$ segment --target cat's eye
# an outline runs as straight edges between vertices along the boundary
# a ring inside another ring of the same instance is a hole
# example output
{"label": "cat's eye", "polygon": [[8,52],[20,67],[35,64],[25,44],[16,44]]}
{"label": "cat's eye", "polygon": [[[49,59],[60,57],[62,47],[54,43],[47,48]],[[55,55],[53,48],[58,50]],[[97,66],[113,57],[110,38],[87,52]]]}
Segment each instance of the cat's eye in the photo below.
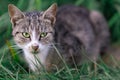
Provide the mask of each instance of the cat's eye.
{"label": "cat's eye", "polygon": [[41,34],[40,32],[40,37],[43,38],[47,36],[47,33],[46,32],[42,32]]}
{"label": "cat's eye", "polygon": [[23,32],[22,35],[26,38],[30,38],[30,34],[26,32]]}

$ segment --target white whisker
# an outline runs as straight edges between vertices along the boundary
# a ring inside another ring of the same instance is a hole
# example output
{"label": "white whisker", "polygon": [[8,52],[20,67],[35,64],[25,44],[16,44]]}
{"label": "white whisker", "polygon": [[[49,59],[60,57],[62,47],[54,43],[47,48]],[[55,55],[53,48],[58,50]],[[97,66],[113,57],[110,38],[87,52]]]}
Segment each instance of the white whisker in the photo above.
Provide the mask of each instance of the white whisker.
{"label": "white whisker", "polygon": [[10,48],[16,49],[20,49],[17,45],[14,45],[10,46]]}

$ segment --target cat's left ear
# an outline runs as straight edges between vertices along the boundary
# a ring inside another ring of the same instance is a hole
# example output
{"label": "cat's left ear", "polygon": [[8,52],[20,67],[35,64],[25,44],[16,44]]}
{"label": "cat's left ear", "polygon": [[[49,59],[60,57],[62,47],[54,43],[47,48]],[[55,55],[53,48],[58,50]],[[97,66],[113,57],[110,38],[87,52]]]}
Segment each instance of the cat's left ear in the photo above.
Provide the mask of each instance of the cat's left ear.
{"label": "cat's left ear", "polygon": [[49,19],[51,22],[51,24],[54,24],[56,20],[56,16],[57,8],[57,4],[55,3],[51,5],[43,14],[43,18],[45,19]]}

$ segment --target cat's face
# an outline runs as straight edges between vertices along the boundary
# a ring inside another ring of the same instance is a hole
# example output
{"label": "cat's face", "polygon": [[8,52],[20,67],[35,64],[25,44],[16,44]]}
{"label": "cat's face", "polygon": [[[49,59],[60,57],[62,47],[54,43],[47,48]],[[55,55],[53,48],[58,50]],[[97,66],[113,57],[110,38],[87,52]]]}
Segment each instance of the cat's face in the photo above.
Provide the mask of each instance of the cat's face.
{"label": "cat's face", "polygon": [[53,28],[55,22],[56,10],[56,6],[55,4],[53,5],[45,11],[43,12],[34,12],[24,13],[22,12],[17,8],[13,5],[9,5],[9,14],[11,19],[13,31],[12,30],[12,34],[16,43],[20,48],[29,52],[30,53],[39,53],[47,49],[51,44],[53,40],[54,29]]}

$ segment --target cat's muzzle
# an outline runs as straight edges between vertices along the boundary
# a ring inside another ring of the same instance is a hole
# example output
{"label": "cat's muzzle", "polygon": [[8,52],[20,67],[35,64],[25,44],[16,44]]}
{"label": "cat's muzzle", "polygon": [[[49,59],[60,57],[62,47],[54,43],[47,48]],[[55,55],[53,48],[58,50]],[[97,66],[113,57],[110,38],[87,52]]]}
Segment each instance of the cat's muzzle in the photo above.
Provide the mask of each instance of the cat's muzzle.
{"label": "cat's muzzle", "polygon": [[32,47],[32,53],[35,54],[39,53],[39,45],[30,46]]}

